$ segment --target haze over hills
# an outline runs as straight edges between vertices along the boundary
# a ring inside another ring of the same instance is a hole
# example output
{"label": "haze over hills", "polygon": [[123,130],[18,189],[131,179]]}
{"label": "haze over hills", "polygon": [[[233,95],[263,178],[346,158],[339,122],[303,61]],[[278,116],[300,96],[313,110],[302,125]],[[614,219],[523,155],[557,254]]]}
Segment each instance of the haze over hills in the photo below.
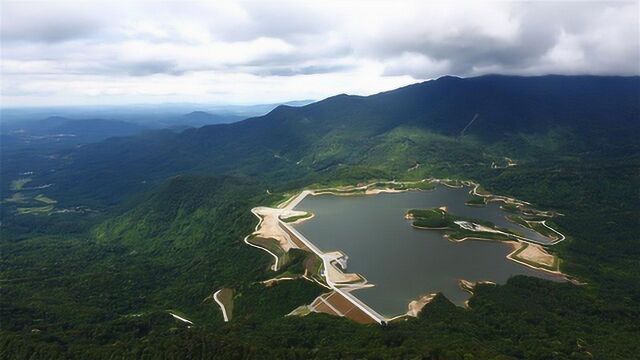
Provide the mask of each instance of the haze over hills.
{"label": "haze over hills", "polygon": [[[165,104],[156,106],[144,105],[119,106],[103,107],[93,106],[42,108],[0,108],[0,133],[3,151],[10,153],[19,148],[47,147],[61,149],[99,141],[112,137],[137,135],[150,130],[168,129],[177,132],[190,128],[214,124],[225,124],[239,121],[249,117],[263,115],[282,104],[234,105]],[[311,99],[282,103],[294,106],[299,106],[313,102]],[[205,108],[209,111],[196,110],[188,111],[195,108]]]}
{"label": "haze over hills", "polygon": [[302,106],[313,102],[313,100],[297,100],[278,103],[243,105],[220,105],[188,103],[144,104],[101,106],[96,105],[45,107],[9,107],[5,105],[0,110],[2,124],[16,126],[20,123],[41,120],[51,116],[68,118],[73,120],[90,119],[94,118],[118,120],[139,123],[154,128],[161,128],[166,126],[166,122],[176,121],[181,116],[194,112],[205,112],[213,115],[246,118],[265,114],[280,105]]}
{"label": "haze over hills", "polygon": [[[556,76],[534,77],[485,76],[465,79],[446,77],[367,97],[339,95],[302,107],[280,106],[266,115],[227,125],[206,126],[174,134],[166,132],[149,133],[142,137],[116,138],[68,152],[64,156],[69,160],[59,163],[54,174],[40,181],[52,183],[69,194],[86,187],[96,197],[125,195],[129,189],[137,189],[143,181],[151,183],[182,173],[232,174],[263,177],[275,174],[291,179],[305,175],[336,171],[343,167],[363,165],[397,174],[419,162],[432,173],[443,171],[444,161],[450,169],[446,172],[463,173],[463,164],[488,164],[505,156],[528,160],[544,161],[562,155],[595,155],[604,152],[627,151],[638,148],[635,136],[640,128],[637,116],[640,106],[637,100],[640,84],[639,77],[578,77]],[[67,184],[68,174],[84,177],[82,183]],[[124,169],[126,175],[109,176],[113,167]],[[122,188],[122,194],[106,189]],[[457,164],[452,155],[461,161]]]}

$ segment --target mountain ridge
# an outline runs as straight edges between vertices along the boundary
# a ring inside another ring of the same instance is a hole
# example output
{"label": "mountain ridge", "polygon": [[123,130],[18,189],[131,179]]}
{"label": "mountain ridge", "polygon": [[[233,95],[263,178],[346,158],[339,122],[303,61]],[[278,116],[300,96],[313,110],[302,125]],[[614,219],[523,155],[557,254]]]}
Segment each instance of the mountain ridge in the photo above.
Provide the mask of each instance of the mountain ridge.
{"label": "mountain ridge", "polygon": [[[177,357],[190,357],[325,358],[407,358],[464,359],[635,358],[639,341],[640,258],[637,190],[640,186],[640,145],[637,140],[639,116],[636,79],[534,79],[542,85],[516,85],[532,79],[486,78],[478,80],[447,79],[372,97],[337,96],[304,108],[282,107],[265,116],[233,124],[214,125],[182,131],[150,131],[137,136],[118,137],[65,150],[27,153],[20,157],[3,152],[3,191],[13,185],[0,208],[4,281],[2,301],[2,354],[24,358],[54,354],[50,358]],[[241,241],[254,230],[258,220],[250,210],[257,206],[274,206],[304,188],[337,186],[384,180],[415,181],[431,177],[476,181],[485,191],[529,202],[537,208],[562,213],[548,223],[567,236],[567,240],[548,250],[561,259],[561,270],[585,283],[581,286],[518,276],[498,285],[477,285],[466,309],[457,307],[440,294],[415,318],[381,327],[362,326],[345,319],[314,313],[302,317],[286,315],[303,304],[311,304],[325,289],[303,279],[283,281],[265,288],[264,280],[303,272],[301,255],[277,273],[270,271],[272,256]],[[233,289],[233,320],[227,324],[211,296],[221,288]],[[21,214],[23,208],[40,210],[38,214]],[[172,317],[173,313],[194,323],[188,325]]]}
{"label": "mountain ridge", "polygon": [[[161,181],[167,177],[184,173],[205,174],[230,174],[248,176],[283,173],[282,180],[298,178],[302,175],[339,167],[366,164],[375,168],[392,168],[396,172],[417,162],[423,163],[444,161],[453,153],[459,153],[460,161],[490,162],[501,156],[518,157],[529,156],[535,149],[538,159],[553,155],[558,146],[564,146],[573,152],[601,150],[599,143],[620,148],[637,146],[634,136],[640,129],[640,108],[636,96],[640,91],[640,77],[553,76],[533,77],[486,76],[466,79],[447,77],[420,83],[370,96],[337,95],[302,107],[280,106],[265,115],[229,124],[208,125],[174,134],[150,132],[138,137],[115,138],[69,151],[64,155],[69,161],[61,162],[54,173],[41,180],[66,189],[73,189],[77,182],[69,183],[69,173],[84,174],[87,180],[110,186],[110,182],[138,188],[140,183]],[[115,177],[109,174],[108,168],[122,167],[127,175]]]}

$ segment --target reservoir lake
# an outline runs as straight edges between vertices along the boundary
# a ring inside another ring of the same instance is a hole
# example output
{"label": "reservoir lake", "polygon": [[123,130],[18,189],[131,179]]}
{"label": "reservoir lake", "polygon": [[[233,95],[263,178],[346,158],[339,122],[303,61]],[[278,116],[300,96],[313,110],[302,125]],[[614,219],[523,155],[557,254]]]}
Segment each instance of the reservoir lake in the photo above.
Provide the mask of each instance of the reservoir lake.
{"label": "reservoir lake", "polygon": [[527,237],[543,243],[551,241],[534,231],[508,221],[499,203],[490,203],[483,207],[475,207],[464,205],[469,198],[469,188],[455,189],[440,185],[433,191],[414,191],[361,196],[309,195],[294,209],[314,213],[314,218],[295,225],[297,230],[324,252],[339,250],[348,256],[346,272],[361,273],[374,287],[355,290],[352,294],[381,314],[388,318],[405,313],[409,302],[425,294],[441,292],[453,303],[461,306],[471,295],[459,287],[459,280],[505,282],[511,277],[519,274],[559,281],[563,280],[559,276],[529,268],[505,258],[513,250],[510,245],[494,241],[477,241],[471,240],[455,243],[443,238],[444,231],[415,229],[404,217],[407,210],[415,208],[432,208],[446,206],[449,212],[456,215],[490,221],[500,227],[512,229]]}

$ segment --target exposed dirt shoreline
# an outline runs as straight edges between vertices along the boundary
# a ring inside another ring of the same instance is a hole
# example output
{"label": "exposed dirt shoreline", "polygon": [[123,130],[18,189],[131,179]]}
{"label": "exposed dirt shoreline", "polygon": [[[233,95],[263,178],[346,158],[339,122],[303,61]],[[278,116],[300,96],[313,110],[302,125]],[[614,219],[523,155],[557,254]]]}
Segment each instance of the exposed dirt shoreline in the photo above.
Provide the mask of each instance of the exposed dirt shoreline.
{"label": "exposed dirt shoreline", "polygon": [[[532,264],[543,258],[553,257],[538,243],[534,240],[524,237],[511,234],[507,234],[519,240],[511,242],[518,245],[512,252],[506,256],[507,259],[537,270],[563,275],[559,270],[550,270],[549,265],[543,262],[541,266],[536,266]],[[408,185],[426,181],[432,183],[439,184],[453,188],[461,188],[468,186],[472,188],[469,193],[475,196],[479,196],[484,198],[486,202],[500,202],[513,205],[520,209],[525,207],[530,211],[537,215],[549,217],[556,215],[556,212],[541,211],[535,210],[530,208],[531,203],[513,198],[485,193],[479,193],[480,184],[470,181],[455,181],[448,179],[426,179],[421,181],[403,183]],[[309,194],[314,195],[329,194],[343,196],[368,195],[373,195],[381,193],[396,193],[416,190],[409,187],[406,189],[394,189],[390,188],[369,190],[372,184],[368,184],[360,187],[350,187],[349,190],[356,190],[365,189],[365,193],[345,193],[343,189],[337,188],[333,189],[309,190]],[[548,246],[554,245],[566,239],[564,235],[546,224],[546,220],[538,222],[558,235],[557,240],[545,245]],[[484,238],[480,237],[467,237],[460,239],[449,239],[450,241],[461,242],[467,240],[497,241],[504,242],[499,240]],[[526,247],[528,243],[534,246],[536,250],[531,249],[528,253],[521,253],[520,257],[530,261],[528,262],[523,261],[514,255],[520,250]],[[448,228],[431,228],[412,225],[414,228],[430,230],[445,230]],[[387,184],[399,184],[400,182],[391,181]],[[496,230],[491,232],[503,233]],[[298,203],[304,198],[295,201]],[[410,220],[410,216],[405,218]]]}
{"label": "exposed dirt shoreline", "polygon": [[[323,295],[313,303],[325,304],[327,299],[338,298],[351,302],[361,312],[371,317],[374,321],[382,324],[408,316],[416,317],[424,307],[434,298],[436,294],[428,294],[409,302],[407,313],[391,318],[384,317],[350,294],[351,291],[371,286],[361,274],[345,273],[343,260],[347,259],[343,253],[336,251],[325,253],[319,250],[315,245],[294,229],[291,225],[311,219],[314,215],[293,209],[308,196],[329,194],[339,196],[351,196],[376,195],[382,193],[396,193],[419,190],[427,190],[424,185],[442,185],[454,188],[472,187],[469,194],[485,198],[485,202],[497,201],[514,206],[518,209],[526,208],[538,215],[550,217],[556,213],[538,211],[530,208],[530,203],[512,198],[484,193],[479,193],[480,185],[471,181],[455,181],[448,179],[425,179],[421,181],[407,182],[399,182],[393,181],[372,183],[363,185],[316,189],[305,189],[287,199],[274,208],[264,207],[257,207],[251,210],[260,220],[253,233],[245,237],[245,243],[268,252],[276,259],[272,269],[277,272],[279,265],[279,257],[267,248],[250,243],[248,240],[252,235],[275,239],[284,252],[288,252],[291,248],[301,248],[319,256],[323,263],[324,270],[322,275],[327,287],[340,295],[335,297]],[[469,240],[494,241],[504,242],[513,246],[513,251],[506,255],[507,259],[531,268],[564,276],[558,269],[552,270],[549,265],[555,257],[547,252],[543,247],[525,238],[520,238],[516,241],[502,241],[478,237],[467,237],[459,240],[449,240],[459,242]],[[557,233],[560,237],[552,245],[564,240],[565,236],[548,226],[542,220],[542,225]],[[306,307],[313,312],[317,308],[332,309],[332,305],[328,303],[319,307],[310,306]],[[347,316],[334,309],[327,311],[340,316]],[[300,216],[296,221],[287,223],[285,219]],[[379,184],[386,184],[383,189]],[[542,265],[536,266],[539,261]],[[405,187],[399,189],[399,185]]]}

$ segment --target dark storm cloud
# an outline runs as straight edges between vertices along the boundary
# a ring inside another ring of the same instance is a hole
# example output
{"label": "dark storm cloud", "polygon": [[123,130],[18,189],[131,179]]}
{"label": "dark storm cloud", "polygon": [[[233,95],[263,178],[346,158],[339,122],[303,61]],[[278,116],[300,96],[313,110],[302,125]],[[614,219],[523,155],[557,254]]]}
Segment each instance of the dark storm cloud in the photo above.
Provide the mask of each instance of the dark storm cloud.
{"label": "dark storm cloud", "polygon": [[472,1],[438,2],[412,0],[363,2],[355,0],[301,1],[132,2],[84,1],[22,1],[4,0],[1,10],[3,98],[24,99],[30,94],[36,97],[44,87],[62,98],[71,93],[80,98],[87,94],[115,94],[119,96],[152,94],[155,100],[163,94],[191,96],[200,93],[213,94],[220,90],[235,100],[250,93],[258,97],[282,91],[296,98],[301,88],[308,92],[302,97],[314,98],[341,92],[369,93],[445,75],[473,76],[491,73],[527,75],[555,74],[640,75],[640,10],[638,1],[592,2],[564,1],[524,2]]}
{"label": "dark storm cloud", "polygon": [[[447,62],[448,73],[465,76],[476,74],[477,69],[487,68],[492,72],[523,73],[535,72],[625,74],[638,74],[639,45],[638,2],[567,2],[559,3],[545,2],[541,3],[517,3],[511,10],[511,19],[518,22],[511,36],[502,37],[493,33],[487,34],[485,30],[472,25],[461,25],[452,33],[424,33],[417,36],[405,36],[401,33],[390,32],[379,37],[365,47],[365,53],[380,59],[393,59],[404,53],[418,54],[424,58],[426,66],[433,62]],[[549,56],[556,48],[563,46],[562,41],[570,38],[576,47],[564,51],[574,51],[577,58],[581,56],[584,63],[575,62],[575,72],[568,68],[570,64],[561,64],[558,58],[554,64]],[[400,60],[393,62],[385,68],[385,74],[390,75],[408,74],[417,78],[433,76],[428,69],[422,69],[413,62],[403,67]],[[609,21],[624,20],[616,18],[615,14],[625,14],[626,25],[615,25]],[[609,53],[613,48],[626,48],[626,56]],[[617,61],[610,61],[617,56]]]}
{"label": "dark storm cloud", "polygon": [[44,2],[35,2],[26,1],[22,2],[7,2],[2,4],[0,31],[2,42],[21,42],[52,43],[85,38],[96,33],[105,26],[104,18],[95,13],[85,12],[83,5],[65,3],[55,4]]}
{"label": "dark storm cloud", "polygon": [[338,14],[324,11],[314,3],[301,1],[241,1],[242,7],[246,17],[237,22],[234,26],[221,25],[214,17],[207,23],[213,35],[226,41],[245,41],[261,37],[270,37],[283,39],[291,42],[304,41],[306,36],[320,34],[333,30],[340,22]]}

